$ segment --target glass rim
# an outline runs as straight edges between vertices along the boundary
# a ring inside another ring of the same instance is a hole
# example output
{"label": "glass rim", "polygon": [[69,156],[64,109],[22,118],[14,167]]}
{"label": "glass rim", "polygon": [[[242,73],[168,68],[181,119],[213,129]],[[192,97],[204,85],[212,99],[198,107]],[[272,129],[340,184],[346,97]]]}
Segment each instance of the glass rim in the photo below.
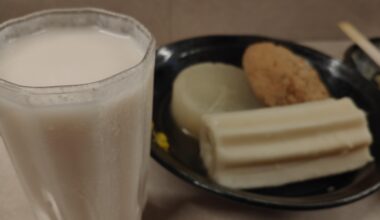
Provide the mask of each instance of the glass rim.
{"label": "glass rim", "polygon": [[23,16],[10,19],[0,24],[0,32],[6,28],[18,23],[26,22],[31,19],[54,14],[91,13],[96,13],[102,15],[118,18],[131,22],[147,37],[149,42],[140,61],[134,65],[102,79],[87,83],[62,85],[46,86],[34,86],[22,85],[0,78],[0,87],[17,92],[26,92],[35,95],[43,95],[69,93],[82,92],[99,88],[116,78],[123,78],[127,76],[136,69],[143,65],[150,55],[155,52],[155,40],[153,36],[144,25],[134,18],[128,15],[114,12],[99,8],[91,7],[82,7],[78,8],[58,8],[42,10],[27,14]]}

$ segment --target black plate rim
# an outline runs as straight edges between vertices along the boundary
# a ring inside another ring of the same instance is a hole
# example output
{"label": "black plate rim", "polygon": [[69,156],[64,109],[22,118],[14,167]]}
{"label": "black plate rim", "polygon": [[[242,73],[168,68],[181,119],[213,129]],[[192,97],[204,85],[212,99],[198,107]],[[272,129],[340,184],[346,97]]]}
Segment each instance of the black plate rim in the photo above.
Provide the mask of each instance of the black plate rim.
{"label": "black plate rim", "polygon": [[[274,201],[268,202],[264,200],[254,199],[248,197],[244,197],[238,196],[234,193],[224,190],[224,187],[218,186],[220,187],[209,187],[208,185],[194,179],[191,175],[193,172],[171,158],[166,156],[167,153],[161,149],[157,146],[151,150],[151,155],[156,161],[170,172],[186,182],[191,185],[196,186],[209,193],[213,193],[218,196],[223,198],[228,199],[248,205],[254,205],[259,207],[268,208],[272,208],[281,210],[302,211],[309,211],[332,208],[337,207],[351,203],[355,202],[372,194],[379,190],[380,186],[380,182],[368,189],[359,193],[343,199],[337,201],[333,201],[329,203],[323,202],[319,203],[315,203],[312,205],[296,205],[280,203],[272,202]],[[175,168],[175,166],[182,167],[182,169]],[[176,164],[174,166],[171,164]]]}
{"label": "black plate rim", "polygon": [[[352,68],[358,73],[361,75],[363,75],[362,74],[356,65],[354,60],[353,59],[352,54],[357,50],[361,50],[361,49],[357,44],[353,43],[344,51],[343,56],[343,63]],[[380,43],[380,37],[373,37],[368,39],[370,40],[368,41],[375,43]],[[375,87],[377,90],[377,86],[376,83],[371,80],[369,80],[365,78],[365,80],[370,82],[372,87]],[[376,65],[375,62],[374,65]],[[380,89],[379,92],[380,94]],[[369,59],[371,59],[370,57]]]}
{"label": "black plate rim", "polygon": [[[354,61],[353,61],[351,56],[350,55],[356,50],[360,49],[358,45],[354,43],[355,44],[351,44],[345,51],[343,55],[343,62],[348,65],[355,68]],[[370,40],[368,41],[375,42],[379,42],[380,44],[380,37],[373,37],[368,39]],[[356,70],[358,71],[357,68]]]}
{"label": "black plate rim", "polygon": [[[247,205],[253,205],[268,208],[272,208],[285,210],[304,211],[331,208],[343,205],[357,201],[365,197],[370,195],[380,189],[380,182],[378,182],[371,187],[356,194],[341,199],[328,202],[315,203],[311,205],[305,205],[307,204],[299,205],[279,203],[271,201],[270,202],[250,197],[242,197],[221,186],[208,186],[208,184],[197,180],[193,176],[200,176],[191,170],[167,155],[167,152],[162,149],[153,141],[152,142],[151,156],[161,165],[173,174],[188,183],[196,186],[206,191],[227,199],[243,203]],[[156,49],[157,53],[161,50],[167,48],[174,48],[186,43],[210,40],[234,39],[238,40],[241,38],[253,38],[259,41],[272,41],[289,45],[301,48],[303,50],[313,53],[325,59],[336,61],[346,66],[345,62],[342,62],[333,58],[322,52],[316,50],[290,41],[257,35],[210,35],[208,36],[202,36],[184,39],[164,45]],[[356,74],[360,79],[363,84],[365,80],[360,74],[356,73]],[[245,194],[243,192],[238,194]],[[356,72],[354,69],[352,72]]]}

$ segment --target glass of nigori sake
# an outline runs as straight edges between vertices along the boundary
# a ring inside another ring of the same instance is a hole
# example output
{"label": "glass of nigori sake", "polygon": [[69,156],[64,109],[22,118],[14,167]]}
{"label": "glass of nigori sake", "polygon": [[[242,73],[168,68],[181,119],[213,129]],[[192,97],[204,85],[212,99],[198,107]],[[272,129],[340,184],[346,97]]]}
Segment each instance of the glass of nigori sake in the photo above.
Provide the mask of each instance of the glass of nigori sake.
{"label": "glass of nigori sake", "polygon": [[0,25],[0,133],[13,164],[38,220],[141,220],[141,214],[147,199],[146,188],[148,161],[149,157],[153,86],[153,71],[155,55],[155,41],[147,29],[132,17],[92,8],[80,8],[76,9],[55,9],[36,13],[8,21]]}

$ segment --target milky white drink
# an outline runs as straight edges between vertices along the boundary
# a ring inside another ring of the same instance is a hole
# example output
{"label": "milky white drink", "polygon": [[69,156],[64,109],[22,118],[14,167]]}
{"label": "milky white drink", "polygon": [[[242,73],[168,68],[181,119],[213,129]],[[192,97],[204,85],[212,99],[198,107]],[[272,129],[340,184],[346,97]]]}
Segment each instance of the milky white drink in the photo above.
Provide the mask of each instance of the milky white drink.
{"label": "milky white drink", "polygon": [[[0,81],[0,124],[1,134],[39,220],[135,220],[141,218],[141,212],[146,200],[145,189],[146,171],[149,146],[151,115],[153,52],[151,39],[143,33],[137,34],[141,27],[125,29],[124,25],[133,25],[121,19],[131,19],[125,16],[120,19],[107,12],[88,9],[79,12],[71,9],[33,15],[27,20],[31,25],[14,24],[14,32],[0,29],[0,78],[9,82]],[[25,34],[18,34],[25,29]],[[49,26],[42,29],[43,24]],[[29,31],[35,27],[35,31]]]}
{"label": "milky white drink", "polygon": [[90,83],[104,79],[131,67],[137,64],[142,60],[144,53],[143,49],[139,47],[138,43],[130,36],[117,34],[97,28],[91,27],[84,27],[82,28],[52,28],[26,36],[11,40],[7,43],[0,46],[0,77],[5,80],[21,85],[30,86],[47,86],[70,85]]}

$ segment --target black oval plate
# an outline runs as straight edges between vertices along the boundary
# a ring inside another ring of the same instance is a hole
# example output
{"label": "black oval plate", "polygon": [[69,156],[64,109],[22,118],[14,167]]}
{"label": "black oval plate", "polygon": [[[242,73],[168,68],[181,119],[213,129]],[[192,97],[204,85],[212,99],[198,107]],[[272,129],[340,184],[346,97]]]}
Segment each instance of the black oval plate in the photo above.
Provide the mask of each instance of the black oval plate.
{"label": "black oval plate", "polygon": [[[219,185],[208,178],[201,162],[197,140],[186,135],[174,124],[169,107],[173,81],[181,70],[191,65],[202,62],[222,62],[241,67],[241,58],[246,47],[250,44],[262,41],[270,41],[285,46],[306,59],[317,69],[323,82],[326,84],[332,95],[338,98],[348,96],[352,98],[358,106],[367,112],[370,129],[374,138],[374,143],[371,149],[374,156],[379,159],[378,150],[373,147],[380,143],[380,126],[379,107],[380,99],[374,87],[368,86],[368,82],[358,74],[340,62],[329,57],[319,52],[296,44],[291,42],[255,36],[209,36],[184,40],[158,48],[156,61],[154,92],[154,136],[152,146],[152,157],[174,174],[192,184],[224,197],[249,204],[259,205],[274,208],[301,210],[327,208],[341,205],[355,201],[368,195],[380,187],[380,171],[378,163],[372,163],[361,169],[356,171],[319,179],[279,187],[248,190],[236,190],[224,187]],[[170,145],[169,149],[165,149],[166,140]]]}

